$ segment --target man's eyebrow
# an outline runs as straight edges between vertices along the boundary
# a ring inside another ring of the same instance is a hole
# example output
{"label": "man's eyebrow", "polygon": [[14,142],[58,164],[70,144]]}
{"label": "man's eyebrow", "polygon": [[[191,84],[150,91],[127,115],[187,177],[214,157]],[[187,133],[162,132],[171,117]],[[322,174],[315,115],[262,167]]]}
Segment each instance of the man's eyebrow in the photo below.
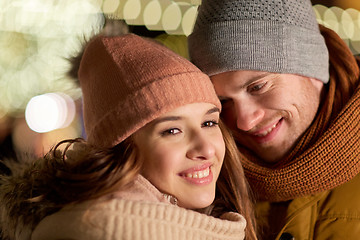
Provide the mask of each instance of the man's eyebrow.
{"label": "man's eyebrow", "polygon": [[249,85],[254,82],[261,79],[266,78],[272,75],[272,73],[262,73],[264,74],[260,74],[249,79],[247,82],[240,86],[240,88],[244,88],[244,87]]}
{"label": "man's eyebrow", "polygon": [[[252,77],[245,82],[246,83],[239,84],[234,87],[236,89],[243,89],[250,85],[254,82],[261,79],[266,78],[276,73],[274,73],[264,72]],[[229,98],[229,97],[218,95],[218,97],[220,100],[221,101],[228,100]]]}

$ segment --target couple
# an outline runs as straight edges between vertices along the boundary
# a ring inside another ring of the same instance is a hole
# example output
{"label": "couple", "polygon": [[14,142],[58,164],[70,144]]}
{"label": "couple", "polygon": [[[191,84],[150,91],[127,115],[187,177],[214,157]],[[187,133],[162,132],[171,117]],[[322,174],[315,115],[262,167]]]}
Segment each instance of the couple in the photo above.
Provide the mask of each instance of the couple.
{"label": "couple", "polygon": [[[63,239],[72,238],[115,239],[116,233],[124,239],[257,239],[356,239],[360,233],[359,176],[360,166],[357,153],[359,147],[357,90],[359,75],[358,63],[342,40],[332,31],[317,24],[310,1],[203,0],[193,32],[189,37],[189,51],[192,62],[210,77],[211,81],[193,65],[158,44],[131,34],[118,37],[98,36],[85,46],[78,73],[84,99],[84,119],[88,140],[65,141],[31,167],[17,179],[33,177],[35,186],[7,191],[22,193],[27,201],[18,203],[16,211],[12,200],[18,198],[2,193],[1,208],[2,224],[4,234],[31,236],[35,239]],[[254,197],[255,218],[246,185],[246,180]],[[13,186],[11,179],[3,177],[1,188]],[[30,213],[19,213],[21,208],[28,208],[38,215],[30,219]],[[222,120],[232,133],[236,141],[235,145],[227,129],[220,120],[220,111]],[[64,143],[65,149],[57,152]]]}

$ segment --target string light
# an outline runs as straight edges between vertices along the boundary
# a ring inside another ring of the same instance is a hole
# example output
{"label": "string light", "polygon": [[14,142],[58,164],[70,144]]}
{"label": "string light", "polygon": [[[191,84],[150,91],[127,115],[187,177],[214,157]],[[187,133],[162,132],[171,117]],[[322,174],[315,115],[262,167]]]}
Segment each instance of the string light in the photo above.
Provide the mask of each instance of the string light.
{"label": "string light", "polygon": [[192,33],[194,25],[197,15],[197,10],[198,6],[190,6],[185,12],[182,19],[182,26],[183,34],[186,36],[190,35]]}
{"label": "string light", "polygon": [[[145,6],[144,11],[144,18],[145,26],[150,30],[163,30],[162,23],[161,25],[162,11],[164,5],[165,5],[164,1],[152,0],[154,1],[151,1]],[[165,8],[167,6],[166,4]]]}
{"label": "string light", "polygon": [[127,21],[131,20],[135,20],[135,19],[139,18],[141,11],[141,4],[140,0],[127,0],[124,6],[123,11],[124,19]]}
{"label": "string light", "polygon": [[328,8],[322,5],[318,4],[313,6],[318,22],[329,28],[333,30],[347,43],[354,54],[360,54],[360,13],[358,10],[350,8],[345,10],[338,7],[332,7]]}
{"label": "string light", "polygon": [[102,7],[102,10],[104,14],[107,14],[112,13],[116,11],[120,4],[120,1],[118,0],[104,0]]}
{"label": "string light", "polygon": [[162,24],[164,31],[169,32],[167,33],[171,32],[174,34],[179,34],[179,31],[176,31],[179,27],[181,23],[182,15],[181,9],[180,9],[179,5],[175,3],[172,3],[168,6],[167,6],[163,13],[162,18]]}
{"label": "string light", "polygon": [[[64,74],[67,69],[67,58],[77,52],[80,44],[79,37],[86,38],[100,31],[104,23],[104,18],[101,13],[102,0],[64,0],[60,1],[38,0],[1,0],[0,9],[0,98],[0,114],[16,114],[24,110],[29,99],[35,95],[51,91],[59,91],[69,93],[73,98],[78,98],[80,93],[72,80],[67,79]],[[101,1],[100,6],[97,1]]]}
{"label": "string light", "polygon": [[172,0],[172,1],[180,4],[185,3],[197,6],[201,4],[201,0]]}
{"label": "string light", "polygon": [[[109,18],[124,19],[130,25],[144,25],[150,30],[164,31],[170,35],[178,35],[187,36],[191,34],[201,0],[64,0],[60,1],[38,0],[0,0],[0,7],[0,97],[0,115],[16,112],[24,109],[29,99],[40,92],[63,91],[70,93],[74,98],[79,97],[79,91],[71,90],[76,88],[73,83],[63,76],[59,75],[61,69],[65,69],[65,58],[72,55],[72,50],[79,49],[78,37],[85,35],[85,37],[98,32],[104,23],[103,13]],[[338,7],[328,7],[318,4],[313,6],[318,22],[336,31],[349,46],[355,55],[360,53],[360,14],[358,10],[351,8],[345,10]],[[25,85],[29,86],[21,89],[17,87]],[[57,83],[60,77],[62,80],[61,85]]]}

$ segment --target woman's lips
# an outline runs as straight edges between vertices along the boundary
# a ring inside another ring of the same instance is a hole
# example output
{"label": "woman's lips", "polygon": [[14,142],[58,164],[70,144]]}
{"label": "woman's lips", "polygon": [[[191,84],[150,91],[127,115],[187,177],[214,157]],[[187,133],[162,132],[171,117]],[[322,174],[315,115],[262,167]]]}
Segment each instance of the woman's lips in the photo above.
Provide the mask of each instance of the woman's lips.
{"label": "woman's lips", "polygon": [[188,169],[180,173],[179,176],[186,180],[188,182],[192,184],[201,185],[205,185],[211,183],[213,179],[213,175],[211,169],[212,164],[210,163],[206,164],[204,164],[200,166],[194,167],[195,168]]}

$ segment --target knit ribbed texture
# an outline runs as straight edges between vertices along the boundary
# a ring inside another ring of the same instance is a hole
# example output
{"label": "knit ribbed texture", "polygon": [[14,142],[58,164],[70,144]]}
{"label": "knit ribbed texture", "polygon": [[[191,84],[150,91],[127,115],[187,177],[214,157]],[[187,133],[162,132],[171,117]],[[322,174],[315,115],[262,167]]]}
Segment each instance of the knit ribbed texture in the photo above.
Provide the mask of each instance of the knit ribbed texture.
{"label": "knit ribbed texture", "polygon": [[293,160],[290,164],[285,165],[278,169],[270,169],[259,166],[250,161],[244,161],[245,171],[249,182],[256,191],[260,199],[272,201],[283,201],[321,192],[325,190],[331,189],[348,181],[357,175],[360,171],[360,126],[359,122],[360,116],[360,92],[358,90],[355,96],[347,105],[332,126],[309,150]]}
{"label": "knit ribbed texture", "polygon": [[66,239],[109,240],[119,239],[130,240],[193,240],[239,240],[244,239],[244,232],[246,225],[246,220],[240,214],[231,212],[224,213],[220,218],[216,218],[172,205],[164,198],[162,193],[157,190],[151,183],[141,176],[138,176],[133,186],[126,190],[107,196],[112,199],[105,198],[87,202],[72,206],[68,206],[58,212],[43,219],[36,228],[32,236],[34,240]]}
{"label": "knit ribbed texture", "polygon": [[238,240],[244,239],[245,220],[241,215],[234,213],[228,213],[223,215],[223,219],[219,219],[189,210],[166,204],[114,199],[104,204],[89,207],[84,204],[71,208],[65,209],[55,214],[48,217],[42,221],[35,231],[32,239],[36,240],[65,239],[86,239],[91,240],[95,239],[108,240],[120,239],[133,240],[185,240]]}
{"label": "knit ribbed texture", "polygon": [[319,30],[315,15],[310,0],[266,0],[247,0],[243,1],[235,0],[205,0],[199,8],[198,15],[193,32],[188,38],[190,59],[193,63],[210,76],[224,72],[239,70],[255,70],[271,72],[297,74],[315,78],[327,83],[329,79],[328,51]]}
{"label": "knit ribbed texture", "polygon": [[209,78],[191,63],[155,41],[145,39],[132,34],[115,37],[100,36],[91,41],[86,47],[81,62],[79,72],[79,78],[83,95],[83,104],[85,128],[89,143],[104,147],[111,147],[117,144],[160,115],[183,105],[198,102],[211,103],[221,108],[220,104]]}
{"label": "knit ribbed texture", "polygon": [[[360,107],[359,68],[350,50],[337,34],[329,29],[322,27],[323,34],[327,35],[328,46],[335,54],[330,58],[332,73],[325,99],[313,123],[299,140],[289,156],[270,168],[259,164],[259,160],[254,158],[252,154],[247,154],[248,158],[242,161],[247,178],[255,194],[259,199],[273,202],[284,201],[309,195],[332,189],[347,182],[360,173]],[[246,149],[239,149],[245,153]]]}

